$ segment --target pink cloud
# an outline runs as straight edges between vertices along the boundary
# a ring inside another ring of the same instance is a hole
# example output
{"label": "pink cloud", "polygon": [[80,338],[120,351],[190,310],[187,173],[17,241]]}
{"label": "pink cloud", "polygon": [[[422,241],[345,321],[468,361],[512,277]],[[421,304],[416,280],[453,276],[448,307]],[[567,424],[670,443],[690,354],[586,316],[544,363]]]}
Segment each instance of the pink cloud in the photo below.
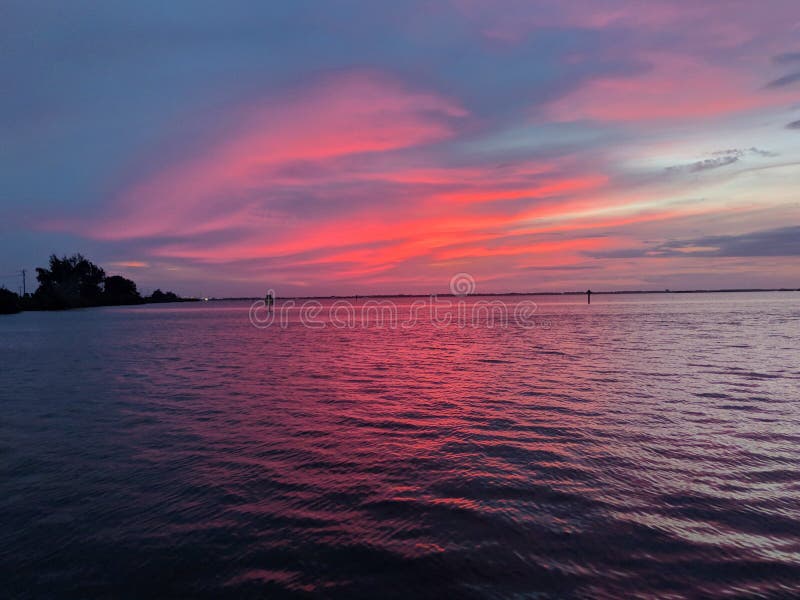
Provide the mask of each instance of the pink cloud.
{"label": "pink cloud", "polygon": [[328,160],[351,155],[390,151],[444,139],[452,134],[450,120],[464,117],[467,113],[455,103],[436,95],[408,90],[398,83],[377,74],[355,73],[328,79],[292,95],[243,109],[238,119],[241,125],[220,140],[211,141],[209,149],[181,163],[170,165],[119,194],[109,209],[109,216],[81,232],[97,239],[117,240],[165,235],[193,235],[222,230],[246,223],[253,210],[264,204],[263,198],[256,202],[247,200],[253,191],[270,187],[269,173],[278,166],[300,160],[309,161]]}
{"label": "pink cloud", "polygon": [[772,106],[780,106],[790,101],[789,93],[770,93],[763,90],[764,81],[743,71],[704,62],[699,58],[675,54],[667,55],[661,54],[648,57],[653,68],[640,75],[634,76],[594,79],[574,92],[551,103],[544,112],[544,117],[549,120],[564,121],[587,119],[599,121],[633,121],[688,120],[724,116],[734,113]]}
{"label": "pink cloud", "polygon": [[[60,227],[96,239],[132,244],[160,271],[177,264],[194,279],[210,276],[246,281],[261,279],[296,288],[321,286],[328,280],[351,286],[382,286],[411,280],[422,286],[446,277],[455,268],[476,270],[476,274],[499,285],[517,270],[583,266],[590,251],[628,248],[634,243],[621,229],[695,216],[705,210],[695,206],[638,208],[651,195],[667,197],[681,191],[669,181],[639,189],[630,185],[622,190],[607,159],[584,160],[581,153],[539,160],[530,158],[498,164],[488,161],[452,166],[429,148],[455,139],[459,125],[470,117],[457,103],[434,93],[415,90],[380,75],[360,73],[330,78],[292,94],[239,109],[238,125],[182,160],[169,163],[119,193],[105,215],[86,226],[67,223]],[[691,67],[669,56],[651,72],[637,78],[593,83],[550,108],[570,115],[609,120],[695,118],[759,105],[758,96],[720,100],[739,85],[708,66],[697,67],[701,81],[684,100],[675,101],[670,94],[677,77]],[[606,272],[624,283],[629,275],[615,262]],[[624,112],[626,98],[637,98],[634,113]],[[569,278],[564,277],[550,280],[563,285]]]}

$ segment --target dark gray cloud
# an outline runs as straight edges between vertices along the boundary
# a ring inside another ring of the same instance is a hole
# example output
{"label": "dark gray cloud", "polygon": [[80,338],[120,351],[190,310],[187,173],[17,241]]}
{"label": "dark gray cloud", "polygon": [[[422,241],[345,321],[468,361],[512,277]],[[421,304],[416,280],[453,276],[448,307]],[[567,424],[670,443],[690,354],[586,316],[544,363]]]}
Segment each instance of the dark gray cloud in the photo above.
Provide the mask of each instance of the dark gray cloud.
{"label": "dark gray cloud", "polygon": [[798,71],[784,76],[772,81],[766,85],[767,88],[774,88],[783,87],[800,81],[800,71]]}
{"label": "dark gray cloud", "polygon": [[595,258],[634,258],[680,256],[689,257],[761,257],[800,256],[800,225],[760,231],[737,235],[708,236],[684,240],[672,240],[648,247],[623,249],[601,252],[587,252],[586,254]]}
{"label": "dark gray cloud", "polygon": [[604,251],[588,251],[584,252],[585,255],[593,258],[630,259],[646,257],[650,251],[648,248],[624,248],[622,249]]}
{"label": "dark gray cloud", "polygon": [[786,126],[787,129],[800,129],[800,120],[799,120],[788,123]]}
{"label": "dark gray cloud", "polygon": [[794,62],[800,62],[800,52],[790,52],[777,55],[773,57],[773,62],[778,64],[782,64]]}
{"label": "dark gray cloud", "polygon": [[780,154],[770,151],[761,149],[754,147],[747,149],[748,153],[756,155],[763,157],[776,157]]}
{"label": "dark gray cloud", "polygon": [[735,163],[749,155],[753,155],[763,157],[775,157],[779,154],[770,151],[761,149],[754,147],[743,149],[727,149],[713,152],[709,158],[691,163],[668,167],[666,171],[670,173],[695,173],[724,167]]}
{"label": "dark gray cloud", "polygon": [[688,172],[692,173],[714,169],[729,165],[739,161],[740,155],[727,155],[694,162],[687,164],[668,167],[666,170],[671,173],[684,172]]}
{"label": "dark gray cloud", "polygon": [[533,272],[544,271],[572,271],[595,270],[599,267],[595,266],[589,265],[570,265],[548,266],[535,266],[530,266],[519,269],[524,272],[527,271]]}

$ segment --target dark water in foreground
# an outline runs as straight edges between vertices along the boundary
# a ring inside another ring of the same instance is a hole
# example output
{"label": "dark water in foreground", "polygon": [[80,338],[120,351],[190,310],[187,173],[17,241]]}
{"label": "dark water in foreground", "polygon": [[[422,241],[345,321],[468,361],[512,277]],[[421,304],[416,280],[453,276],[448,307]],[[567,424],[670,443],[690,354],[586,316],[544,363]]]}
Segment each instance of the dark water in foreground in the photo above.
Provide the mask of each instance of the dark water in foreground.
{"label": "dark water in foreground", "polygon": [[154,306],[0,317],[0,569],[3,597],[234,597],[310,595],[341,597],[797,597],[800,593],[800,294],[763,294],[596,297],[589,308],[578,298],[533,298],[540,306],[532,320],[500,326],[436,326],[423,319],[413,327],[307,328],[291,312],[287,327],[253,328],[245,303]]}

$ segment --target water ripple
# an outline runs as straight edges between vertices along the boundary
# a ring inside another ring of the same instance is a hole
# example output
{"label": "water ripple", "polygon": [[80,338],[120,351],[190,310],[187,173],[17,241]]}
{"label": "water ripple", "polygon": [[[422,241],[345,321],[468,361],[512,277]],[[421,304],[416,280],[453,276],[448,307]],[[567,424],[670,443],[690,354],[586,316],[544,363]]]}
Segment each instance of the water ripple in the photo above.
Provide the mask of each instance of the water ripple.
{"label": "water ripple", "polygon": [[285,328],[258,330],[249,325],[244,303],[90,310],[56,314],[25,313],[0,321],[0,386],[3,411],[0,427],[0,560],[7,597],[331,597],[590,598],[799,597],[800,591],[800,398],[797,387],[800,326],[794,295],[737,295],[662,300],[613,298],[588,307],[559,298],[539,306],[548,328],[442,328],[423,324],[408,330],[370,328],[310,330],[293,321]]}

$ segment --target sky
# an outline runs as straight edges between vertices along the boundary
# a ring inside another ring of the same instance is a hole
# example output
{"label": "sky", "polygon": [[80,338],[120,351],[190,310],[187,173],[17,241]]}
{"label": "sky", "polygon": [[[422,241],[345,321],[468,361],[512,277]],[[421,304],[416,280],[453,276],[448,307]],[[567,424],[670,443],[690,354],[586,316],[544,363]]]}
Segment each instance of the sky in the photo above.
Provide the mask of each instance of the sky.
{"label": "sky", "polygon": [[800,5],[794,0],[661,1],[578,0],[306,1],[6,1],[0,8],[0,283],[16,291],[19,270],[45,265],[49,255],[80,252],[112,273],[132,278],[145,293],[159,287],[188,295],[257,296],[272,287],[278,296],[386,293],[444,293],[455,273],[472,275],[478,292],[800,287]]}

